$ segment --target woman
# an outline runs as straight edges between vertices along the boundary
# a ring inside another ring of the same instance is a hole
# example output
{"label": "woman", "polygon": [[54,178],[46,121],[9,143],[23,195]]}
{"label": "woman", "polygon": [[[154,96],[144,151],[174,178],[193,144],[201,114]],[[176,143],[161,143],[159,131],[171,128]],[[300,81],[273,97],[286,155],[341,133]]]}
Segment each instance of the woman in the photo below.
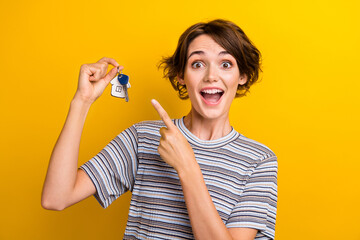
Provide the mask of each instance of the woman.
{"label": "woman", "polygon": [[[222,20],[215,20],[207,23],[198,23],[187,29],[182,35],[174,55],[163,60],[165,76],[168,77],[182,99],[190,98],[191,110],[184,118],[172,120],[156,100],[152,100],[152,104],[159,114],[162,120],[141,122],[132,126],[121,133],[114,139],[96,156],[77,169],[79,144],[83,126],[89,107],[102,93],[112,78],[116,76],[117,68],[123,69],[113,58],[103,58],[96,63],[82,65],[79,78],[78,89],[72,101],[66,122],[52,153],[42,195],[42,204],[45,209],[61,210],[93,195],[104,208],[127,190],[133,191],[124,239],[274,239],[277,193],[277,158],[269,148],[236,132],[231,126],[229,120],[230,105],[236,96],[243,96],[257,79],[260,68],[260,54],[240,28],[231,22]],[[106,74],[109,64],[115,67]]]}

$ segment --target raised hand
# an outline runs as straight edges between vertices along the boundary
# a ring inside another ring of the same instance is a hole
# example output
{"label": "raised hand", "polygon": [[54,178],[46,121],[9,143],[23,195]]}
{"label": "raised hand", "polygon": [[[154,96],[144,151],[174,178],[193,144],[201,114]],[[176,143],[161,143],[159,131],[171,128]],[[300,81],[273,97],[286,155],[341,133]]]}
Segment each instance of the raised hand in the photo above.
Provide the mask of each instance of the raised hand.
{"label": "raised hand", "polygon": [[[80,97],[81,99],[91,103],[95,101],[103,92],[106,87],[112,79],[116,76],[118,69],[121,70],[124,68],[118,64],[114,59],[105,57],[95,63],[89,64],[82,64],[80,71],[77,91],[75,95],[76,97]],[[106,74],[109,64],[115,66]]]}
{"label": "raised hand", "polygon": [[[63,128],[53,150],[50,160],[46,178],[44,184],[42,196],[42,206],[47,209],[57,210],[61,210],[78,202],[95,193],[96,189],[89,176],[83,171],[78,169],[78,163],[79,149],[82,131],[87,114],[91,104],[102,94],[108,83],[116,76],[118,66],[120,71],[122,68],[114,59],[108,58],[101,58],[98,62],[90,64],[85,64],[81,66],[78,83],[78,88],[70,106],[69,112]],[[109,65],[115,66],[106,74]]]}
{"label": "raised hand", "polygon": [[160,132],[161,136],[158,151],[162,159],[171,166],[178,172],[185,171],[197,164],[196,162],[194,153],[190,145],[187,140],[180,131],[174,124],[171,119],[167,113],[157,101],[153,99],[151,101],[154,108],[155,108],[163,122],[165,123],[166,127],[161,127]]}

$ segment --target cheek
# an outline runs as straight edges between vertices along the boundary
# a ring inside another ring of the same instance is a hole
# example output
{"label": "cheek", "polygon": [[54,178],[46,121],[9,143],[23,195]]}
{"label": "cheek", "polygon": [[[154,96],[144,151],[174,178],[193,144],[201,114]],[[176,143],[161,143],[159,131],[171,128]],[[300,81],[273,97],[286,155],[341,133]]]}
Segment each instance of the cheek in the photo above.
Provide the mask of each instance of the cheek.
{"label": "cheek", "polygon": [[189,91],[193,91],[191,90],[195,89],[197,83],[199,78],[201,78],[198,75],[192,72],[188,73],[187,72],[184,76],[184,80],[183,81],[186,86],[186,87],[188,90]]}
{"label": "cheek", "polygon": [[234,75],[228,79],[227,80],[227,86],[229,93],[231,93],[230,95],[235,97],[239,84],[239,78],[235,78]]}
{"label": "cheek", "polygon": [[186,84],[187,91],[190,98],[191,98],[196,95],[195,85],[194,87],[193,85],[188,83],[189,84]]}
{"label": "cheek", "polygon": [[231,88],[235,86],[237,87],[239,83],[240,77],[238,74],[227,74],[229,75],[225,75],[223,79],[225,80],[230,89]]}

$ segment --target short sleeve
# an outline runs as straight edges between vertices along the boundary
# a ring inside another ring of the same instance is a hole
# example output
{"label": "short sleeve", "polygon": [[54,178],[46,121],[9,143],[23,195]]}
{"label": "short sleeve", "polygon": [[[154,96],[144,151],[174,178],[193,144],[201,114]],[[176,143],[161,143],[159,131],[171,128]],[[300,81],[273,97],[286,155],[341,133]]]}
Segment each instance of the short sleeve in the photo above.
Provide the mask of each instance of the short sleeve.
{"label": "short sleeve", "polygon": [[271,156],[261,161],[256,167],[246,183],[244,190],[240,196],[239,200],[234,207],[226,224],[227,228],[238,227],[242,227],[258,229],[258,232],[255,239],[274,239],[275,233],[275,225],[277,205],[277,173],[278,165],[276,156]]}
{"label": "short sleeve", "polygon": [[87,173],[94,184],[96,191],[94,195],[103,208],[107,208],[112,202],[128,190],[132,191],[134,184],[138,165],[137,160],[137,134],[135,126],[132,126],[121,133],[112,140],[109,144],[90,160],[79,167]]}

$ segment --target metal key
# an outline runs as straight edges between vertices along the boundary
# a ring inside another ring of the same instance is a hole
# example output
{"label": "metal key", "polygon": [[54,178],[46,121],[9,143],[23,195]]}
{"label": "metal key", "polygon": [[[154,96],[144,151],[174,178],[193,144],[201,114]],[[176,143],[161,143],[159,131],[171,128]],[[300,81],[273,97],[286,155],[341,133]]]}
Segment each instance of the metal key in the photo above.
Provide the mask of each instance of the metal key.
{"label": "metal key", "polygon": [[128,102],[129,100],[128,93],[128,89],[127,85],[129,81],[129,76],[126,75],[121,72],[118,76],[118,80],[122,86],[125,94],[125,101]]}

